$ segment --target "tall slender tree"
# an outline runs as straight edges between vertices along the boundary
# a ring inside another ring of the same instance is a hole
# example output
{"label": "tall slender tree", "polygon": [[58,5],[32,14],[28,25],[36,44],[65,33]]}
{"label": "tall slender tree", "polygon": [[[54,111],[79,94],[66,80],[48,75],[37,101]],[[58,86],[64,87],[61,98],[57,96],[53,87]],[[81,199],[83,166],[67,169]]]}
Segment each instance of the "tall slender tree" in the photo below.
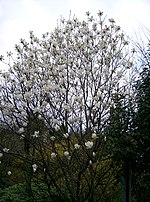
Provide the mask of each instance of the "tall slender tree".
{"label": "tall slender tree", "polygon": [[142,71],[141,71],[139,79],[137,83],[137,112],[136,125],[135,123],[136,129],[135,138],[137,142],[137,160],[135,164],[136,166],[135,173],[135,188],[137,199],[139,202],[144,201],[149,201],[150,196],[149,193],[149,189],[150,189],[148,181],[149,181],[150,165],[149,161],[150,157],[150,132],[149,128],[150,124],[150,43],[149,43],[147,48],[143,48],[138,44],[140,56],[141,56],[141,65]]}

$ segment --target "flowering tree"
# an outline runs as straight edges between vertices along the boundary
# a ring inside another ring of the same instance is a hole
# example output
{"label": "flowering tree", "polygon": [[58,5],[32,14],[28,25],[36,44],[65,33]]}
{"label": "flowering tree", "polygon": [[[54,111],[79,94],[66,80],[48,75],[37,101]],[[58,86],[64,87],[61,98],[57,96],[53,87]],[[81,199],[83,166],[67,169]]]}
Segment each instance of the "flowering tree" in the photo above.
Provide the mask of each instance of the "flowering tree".
{"label": "flowering tree", "polygon": [[[99,11],[96,20],[87,12],[87,21],[80,21],[76,18],[68,20],[60,19],[60,25],[51,33],[43,34],[42,39],[38,39],[31,30],[29,43],[21,38],[19,45],[14,46],[17,54],[14,58],[11,52],[8,53],[9,63],[8,61],[9,68],[7,72],[1,72],[0,114],[1,122],[7,125],[19,139],[23,143],[22,150],[17,153],[24,163],[25,178],[28,186],[28,190],[32,196],[31,183],[35,179],[45,183],[51,197],[53,197],[53,191],[52,187],[59,193],[59,197],[63,199],[63,188],[68,191],[68,195],[72,201],[96,201],[102,198],[109,185],[114,181],[115,168],[111,167],[111,157],[106,149],[106,136],[105,132],[109,119],[110,109],[113,105],[113,95],[116,91],[123,83],[127,71],[132,65],[130,59],[131,55],[128,48],[128,41],[113,19],[105,20],[103,13]],[[1,144],[1,153],[16,153],[8,148]],[[1,55],[1,60],[6,63]]]}

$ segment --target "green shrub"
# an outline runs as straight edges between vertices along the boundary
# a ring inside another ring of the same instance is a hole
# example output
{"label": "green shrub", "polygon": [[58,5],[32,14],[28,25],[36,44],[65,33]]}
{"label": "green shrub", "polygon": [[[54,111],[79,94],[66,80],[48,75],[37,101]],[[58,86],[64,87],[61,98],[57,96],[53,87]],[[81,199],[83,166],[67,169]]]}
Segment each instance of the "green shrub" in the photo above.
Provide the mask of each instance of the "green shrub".
{"label": "green shrub", "polygon": [[27,196],[25,192],[24,185],[22,184],[16,184],[18,185],[14,185],[4,189],[3,191],[1,188],[0,195],[1,195],[0,202],[25,202],[29,201]]}
{"label": "green shrub", "polygon": [[[41,184],[39,186],[35,185],[32,185],[32,189],[33,195],[32,200],[30,197],[29,199],[28,193],[27,193],[25,188],[25,184],[18,184],[14,185],[4,189],[0,189],[0,202],[46,202],[65,202],[70,201],[69,198],[66,193],[64,192],[64,200],[60,199],[59,196],[55,190],[52,192],[54,192],[52,197],[50,199],[50,196],[47,191],[46,186],[45,186]],[[66,194],[66,197],[65,195]]]}

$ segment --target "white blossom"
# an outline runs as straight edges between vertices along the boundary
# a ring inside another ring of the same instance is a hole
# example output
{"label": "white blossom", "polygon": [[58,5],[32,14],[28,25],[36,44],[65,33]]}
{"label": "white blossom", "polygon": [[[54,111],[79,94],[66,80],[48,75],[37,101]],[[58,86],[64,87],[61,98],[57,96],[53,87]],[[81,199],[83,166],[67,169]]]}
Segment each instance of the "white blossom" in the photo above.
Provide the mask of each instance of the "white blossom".
{"label": "white blossom", "polygon": [[69,135],[70,134],[66,133],[62,135],[67,139],[69,136]]}
{"label": "white blossom", "polygon": [[22,117],[26,119],[27,115],[28,114],[24,111],[21,112]]}
{"label": "white blossom", "polygon": [[56,153],[52,152],[51,154],[51,158],[54,158],[58,155]]}
{"label": "white blossom", "polygon": [[18,131],[19,134],[24,133],[24,128],[22,126]]}
{"label": "white blossom", "polygon": [[55,136],[51,136],[50,138],[53,142],[56,138]]}
{"label": "white blossom", "polygon": [[61,128],[57,125],[54,126],[56,127],[54,127],[56,131],[57,131]]}
{"label": "white blossom", "polygon": [[30,100],[31,95],[30,92],[25,92],[25,95],[24,95],[27,100]]}
{"label": "white blossom", "polygon": [[39,131],[34,131],[33,137],[36,138],[40,137],[39,136]]}
{"label": "white blossom", "polygon": [[75,144],[74,147],[75,149],[79,149],[80,147],[80,145],[79,144]]}
{"label": "white blossom", "polygon": [[35,107],[37,108],[34,108],[34,113],[38,113],[37,112],[39,113],[40,112],[40,108],[39,107]]}
{"label": "white blossom", "polygon": [[89,164],[92,165],[92,160],[91,161],[90,159]]}
{"label": "white blossom", "polygon": [[67,151],[65,151],[64,154],[64,156],[68,157],[69,156],[69,152]]}
{"label": "white blossom", "polygon": [[0,159],[3,155],[3,153],[0,153]]}
{"label": "white blossom", "polygon": [[109,21],[111,23],[115,23],[115,20],[112,18],[110,18]]}
{"label": "white blossom", "polygon": [[67,159],[70,160],[71,160],[71,156],[67,156]]}
{"label": "white blossom", "polygon": [[7,174],[10,175],[13,173],[10,171],[8,171]]}
{"label": "white blossom", "polygon": [[108,140],[107,139],[105,135],[104,137],[104,141]]}
{"label": "white blossom", "polygon": [[97,12],[98,16],[102,16],[103,14],[103,12],[99,10],[98,14]]}
{"label": "white blossom", "polygon": [[28,125],[27,122],[24,122],[23,125],[25,127]]}
{"label": "white blossom", "polygon": [[96,133],[92,133],[92,137],[93,139],[97,139],[98,138]]}
{"label": "white blossom", "polygon": [[93,142],[89,141],[85,142],[85,145],[87,149],[91,149],[93,146]]}
{"label": "white blossom", "polygon": [[36,171],[38,167],[37,164],[33,164],[32,166],[33,170],[33,172],[37,172]]}
{"label": "white blossom", "polygon": [[20,139],[24,139],[25,137],[25,135],[21,134]]}
{"label": "white blossom", "polygon": [[6,153],[10,152],[9,151],[9,149],[7,148],[3,148],[3,151]]}
{"label": "white blossom", "polygon": [[40,120],[42,120],[42,117],[39,113],[38,118]]}
{"label": "white blossom", "polygon": [[94,158],[96,155],[96,153],[94,152],[92,154]]}

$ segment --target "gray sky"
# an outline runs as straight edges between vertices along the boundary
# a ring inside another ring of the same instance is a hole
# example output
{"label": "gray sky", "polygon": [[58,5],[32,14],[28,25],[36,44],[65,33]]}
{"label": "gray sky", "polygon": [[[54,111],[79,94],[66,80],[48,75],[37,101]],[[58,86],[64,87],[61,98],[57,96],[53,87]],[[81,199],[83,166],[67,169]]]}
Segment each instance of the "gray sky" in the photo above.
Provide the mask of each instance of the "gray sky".
{"label": "gray sky", "polygon": [[70,9],[72,14],[81,19],[83,19],[86,11],[90,11],[94,17],[100,9],[102,11],[110,18],[114,18],[117,24],[121,26],[124,31],[128,34],[132,35],[134,32],[138,32],[139,27],[142,25],[150,29],[149,19],[150,21],[150,0],[0,0],[0,55],[5,53],[7,51],[13,50],[15,44],[18,43],[20,38],[24,38],[27,39],[29,35],[29,30],[34,30],[35,35],[39,36],[43,33],[53,30],[57,24],[57,20],[59,20],[61,15],[67,19],[69,18]]}

